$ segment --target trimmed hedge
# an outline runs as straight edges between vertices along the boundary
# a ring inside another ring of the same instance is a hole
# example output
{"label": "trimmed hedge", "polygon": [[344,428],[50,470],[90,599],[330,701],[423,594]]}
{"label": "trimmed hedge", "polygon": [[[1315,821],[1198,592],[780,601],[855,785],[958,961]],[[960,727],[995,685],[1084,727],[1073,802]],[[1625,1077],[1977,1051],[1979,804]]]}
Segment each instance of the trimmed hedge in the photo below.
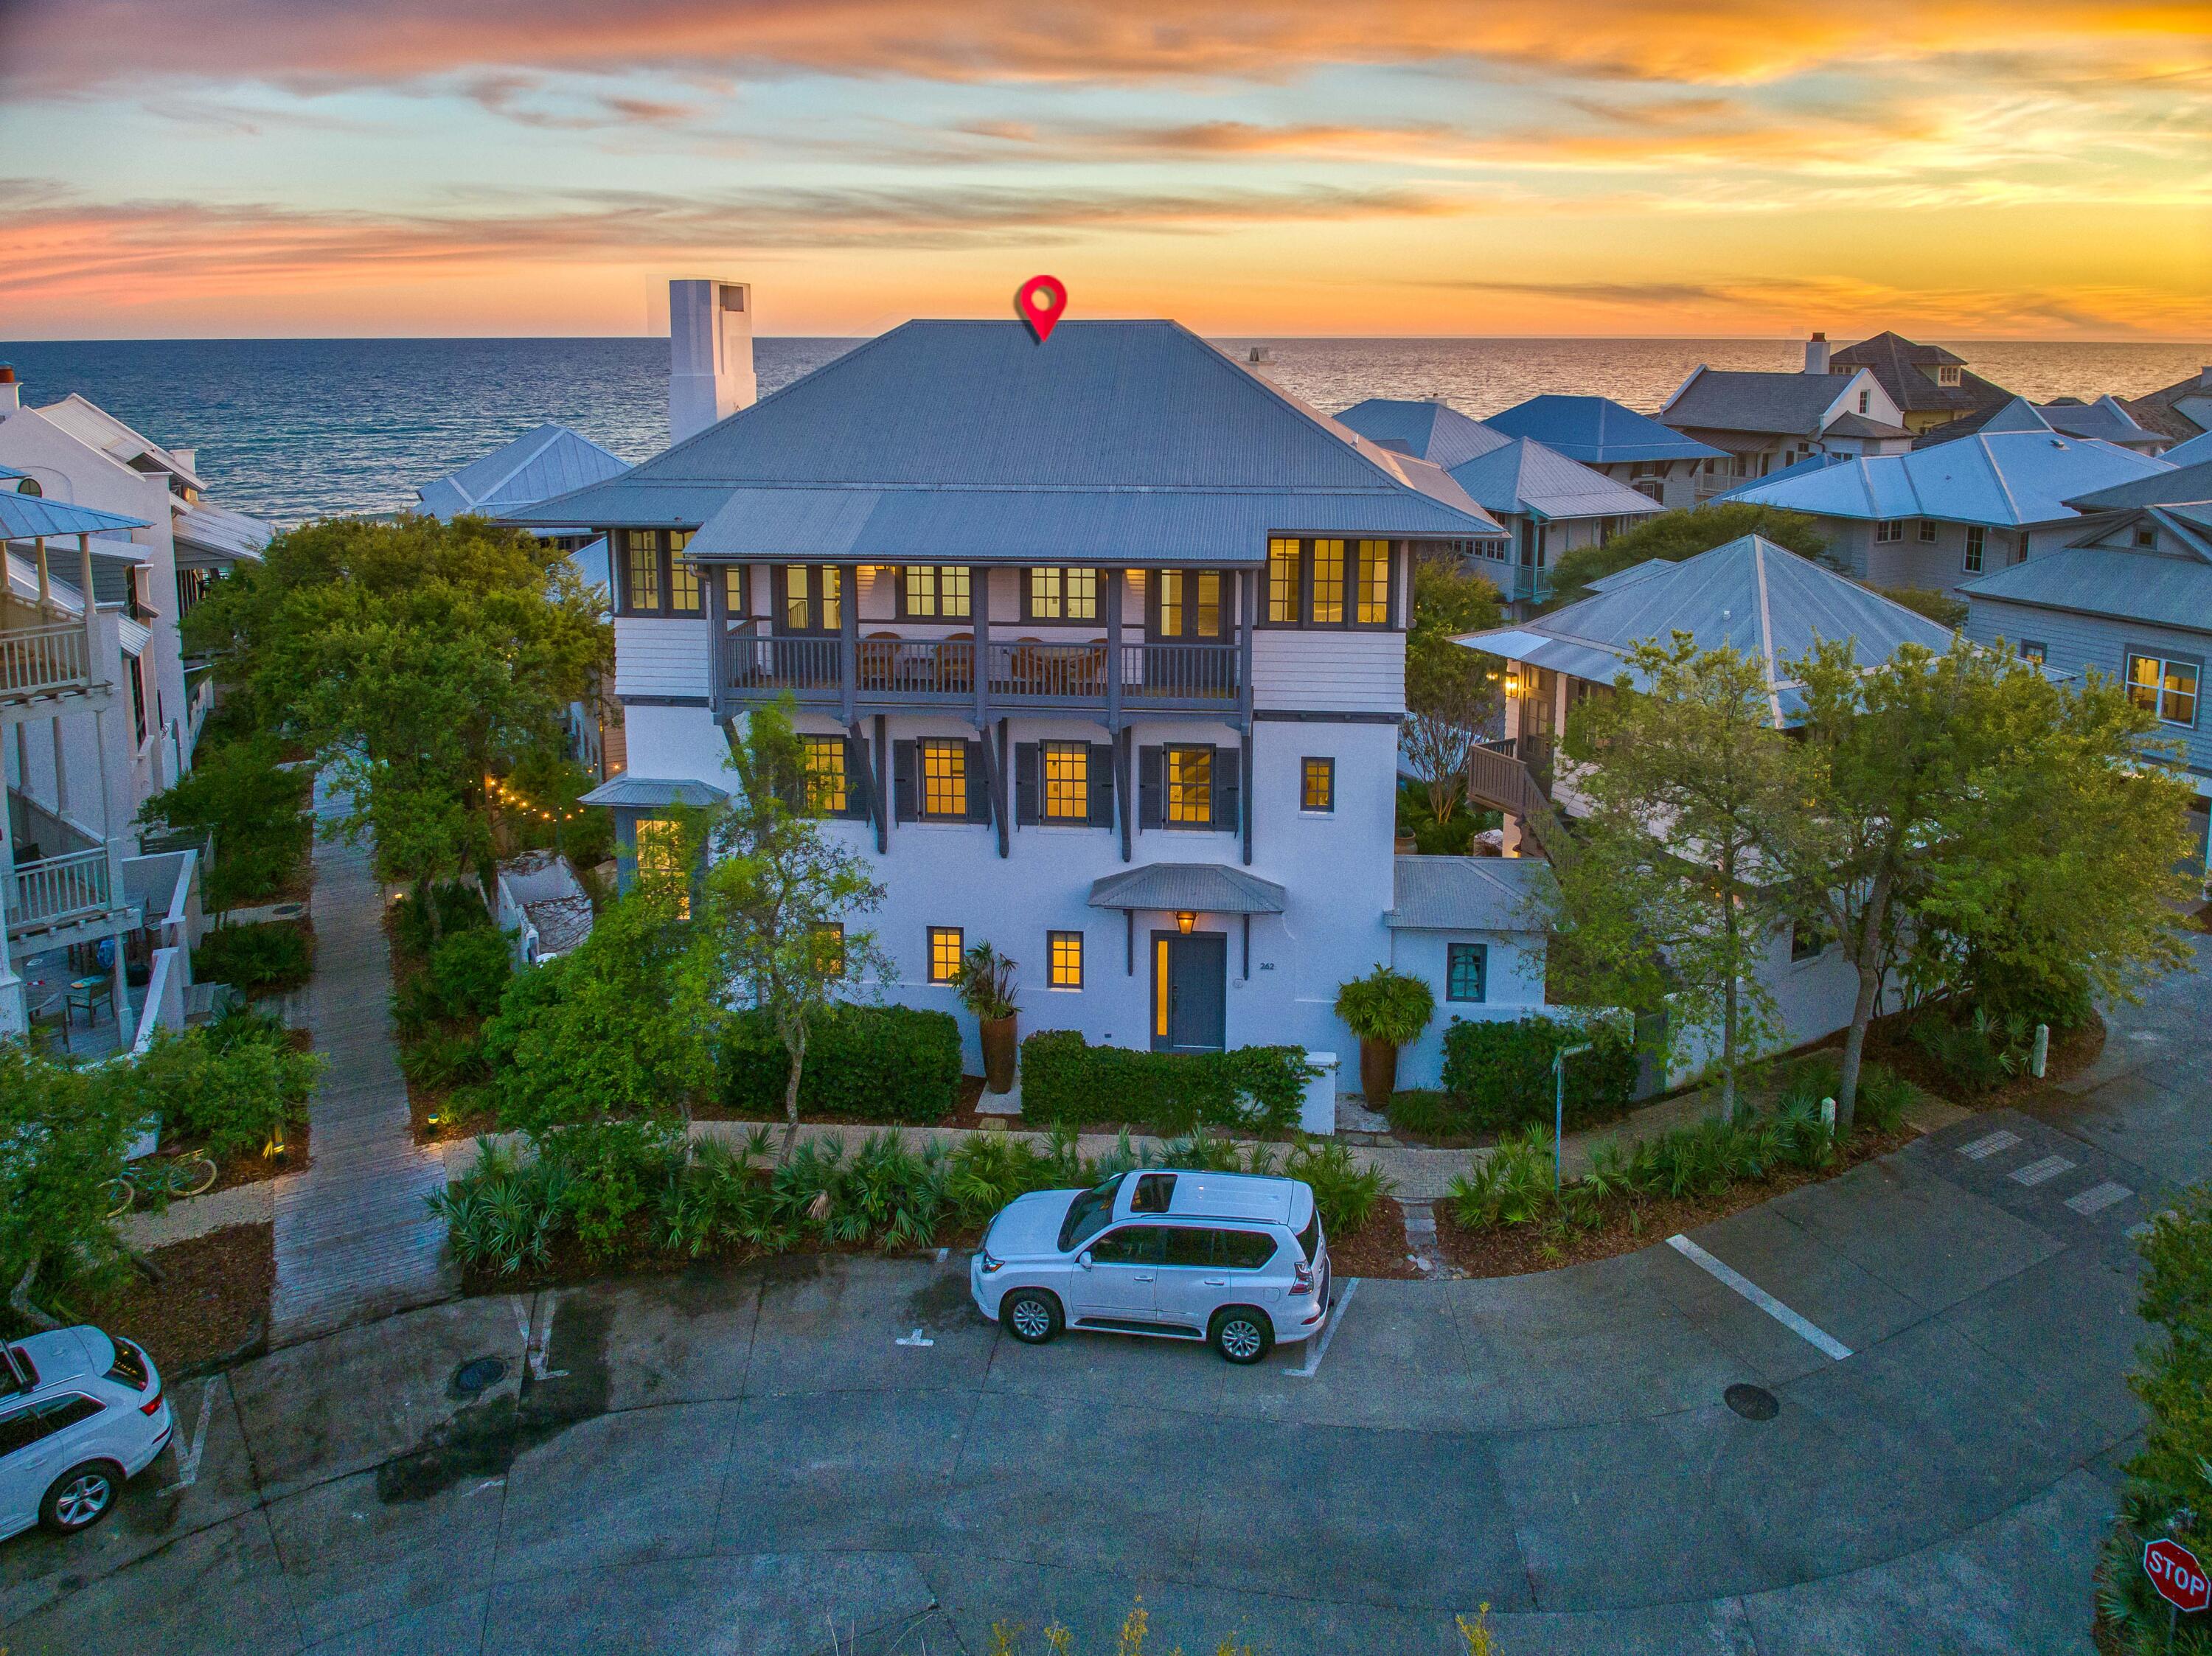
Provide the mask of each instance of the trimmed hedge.
{"label": "trimmed hedge", "polygon": [[1516,1021],[1471,1022],[1455,1019],[1443,1034],[1443,1087],[1463,1107],[1473,1129],[1505,1131],[1531,1123],[1551,1126],[1554,1107],[1553,1056],[1562,1046],[1589,1041],[1596,1050],[1568,1060],[1564,1115],[1569,1130],[1619,1117],[1630,1108],[1638,1066],[1630,1034],[1609,1023],[1588,1023],[1536,1016]]}
{"label": "trimmed hedge", "polygon": [[1148,1125],[1164,1136],[1175,1137],[1209,1126],[1286,1130],[1297,1125],[1304,1087],[1310,1074],[1303,1050],[1294,1046],[1249,1046],[1219,1053],[1168,1053],[1088,1045],[1079,1032],[1062,1030],[1034,1033],[1021,1043],[1021,1081],[1024,1121],[1070,1126],[1126,1123]]}
{"label": "trimmed hedge", "polygon": [[[874,1121],[934,1123],[957,1108],[962,1067],[959,1028],[952,1014],[896,1006],[841,1005],[829,1009],[812,1026],[802,1068],[799,1101],[802,1113]],[[749,1119],[781,1118],[788,1057],[763,1014],[740,1014],[722,1052],[723,1098],[726,1107]]]}

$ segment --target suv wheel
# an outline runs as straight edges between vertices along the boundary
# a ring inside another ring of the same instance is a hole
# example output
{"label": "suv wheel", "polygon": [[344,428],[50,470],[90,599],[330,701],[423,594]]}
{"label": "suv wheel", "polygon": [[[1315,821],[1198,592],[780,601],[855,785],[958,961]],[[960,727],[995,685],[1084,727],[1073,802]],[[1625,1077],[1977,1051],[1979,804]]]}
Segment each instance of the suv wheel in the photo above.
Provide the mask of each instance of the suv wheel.
{"label": "suv wheel", "polygon": [[1063,1320],[1060,1307],[1052,1295],[1041,1290],[1024,1289],[1010,1294],[1001,1306],[1000,1321],[1006,1332],[1021,1343],[1039,1345],[1048,1343],[1062,1332]]}
{"label": "suv wheel", "polygon": [[1271,1325],[1266,1313],[1246,1307],[1232,1307],[1216,1314],[1211,1331],[1211,1343],[1223,1358],[1239,1366],[1258,1363],[1267,1355],[1273,1343]]}
{"label": "suv wheel", "polygon": [[50,1529],[67,1535],[88,1529],[106,1517],[113,1506],[121,1479],[119,1470],[108,1462],[91,1462],[75,1466],[64,1472],[47,1490],[40,1507],[40,1520]]}

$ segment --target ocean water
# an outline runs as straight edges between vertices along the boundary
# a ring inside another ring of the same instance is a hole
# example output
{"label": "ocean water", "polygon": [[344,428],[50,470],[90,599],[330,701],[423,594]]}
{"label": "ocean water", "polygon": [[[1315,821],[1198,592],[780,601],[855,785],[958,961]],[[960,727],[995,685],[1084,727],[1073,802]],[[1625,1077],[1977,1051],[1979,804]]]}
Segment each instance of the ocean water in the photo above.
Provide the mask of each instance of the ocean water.
{"label": "ocean water", "polygon": [[[198,466],[217,502],[283,525],[335,513],[390,512],[413,505],[416,486],[455,470],[546,419],[569,425],[635,462],[665,446],[667,343],[660,338],[246,340],[0,343],[0,361],[13,363],[33,407],[77,391],[161,443],[198,447]],[[1788,370],[1802,366],[1802,344],[1784,340],[1459,339],[1221,340],[1241,358],[1255,343],[1272,349],[1271,375],[1289,391],[1331,413],[1368,396],[1443,397],[1472,415],[1492,414],[1540,392],[1589,392],[1655,410],[1694,367]],[[2212,351],[2189,344],[1954,343],[1977,372],[2027,397],[2136,395],[2194,373]],[[860,342],[850,339],[769,337],[756,342],[756,370],[763,395],[818,367]]]}

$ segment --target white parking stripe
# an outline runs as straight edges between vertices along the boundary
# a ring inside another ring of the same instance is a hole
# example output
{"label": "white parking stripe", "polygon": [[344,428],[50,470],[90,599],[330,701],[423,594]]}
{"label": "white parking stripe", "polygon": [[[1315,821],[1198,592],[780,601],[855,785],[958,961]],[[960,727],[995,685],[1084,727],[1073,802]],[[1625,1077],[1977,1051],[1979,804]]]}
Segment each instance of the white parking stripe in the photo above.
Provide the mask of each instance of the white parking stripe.
{"label": "white parking stripe", "polygon": [[2134,1194],[2130,1188],[2115,1181],[2106,1180],[2067,1198],[2066,1206],[2084,1216],[2091,1216]]}
{"label": "white parking stripe", "polygon": [[[202,1457],[209,1418],[212,1412],[212,1398],[218,1378],[211,1375],[204,1382],[200,1410],[193,1428],[189,1446],[178,1454],[178,1476],[175,1482],[158,1492],[163,1495],[191,1487],[196,1481],[198,1468]],[[173,1402],[173,1418],[177,1411]]]}
{"label": "white parking stripe", "polygon": [[1980,1161],[1996,1152],[2021,1143],[2018,1135],[2008,1130],[1999,1130],[1959,1148],[1959,1153],[1968,1159]]}
{"label": "white parking stripe", "polygon": [[1851,1350],[1681,1234],[1668,1238],[1669,1246],[1832,1359],[1840,1360],[1851,1356]]}
{"label": "white parking stripe", "polygon": [[1319,1335],[1310,1342],[1306,1361],[1303,1366],[1289,1372],[1295,1377],[1311,1377],[1316,1373],[1329,1344],[1363,1279],[1355,1277],[1350,1280],[1339,1298]]}
{"label": "white parking stripe", "polygon": [[2048,1181],[2073,1168],[2076,1165],[2062,1156],[2051,1155],[2018,1168],[2009,1177],[2026,1186],[2033,1186]]}

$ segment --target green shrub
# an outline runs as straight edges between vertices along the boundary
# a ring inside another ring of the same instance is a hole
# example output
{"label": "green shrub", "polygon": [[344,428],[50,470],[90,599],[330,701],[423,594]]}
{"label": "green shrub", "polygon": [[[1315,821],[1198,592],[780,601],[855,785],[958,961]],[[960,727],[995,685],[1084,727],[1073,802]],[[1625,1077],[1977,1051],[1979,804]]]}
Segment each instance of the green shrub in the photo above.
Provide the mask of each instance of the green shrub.
{"label": "green shrub", "polygon": [[587,1253],[599,1259],[618,1253],[631,1237],[634,1220],[663,1203],[684,1166],[686,1148],[679,1130],[667,1124],[641,1121],[617,1121],[567,1125],[537,1139],[538,1159],[565,1173],[564,1211]]}
{"label": "green shrub", "polygon": [[209,1045],[216,1052],[227,1052],[240,1043],[256,1041],[280,1045],[289,1044],[289,1028],[280,1016],[258,1010],[241,1003],[233,1003],[202,1028]]}
{"label": "green shrub", "polygon": [[1057,1135],[1054,1144],[1041,1151],[1031,1142],[994,1131],[974,1135],[963,1141],[948,1159],[945,1177],[946,1195],[963,1224],[982,1224],[1018,1197],[1036,1190],[1079,1187],[1084,1181],[1084,1171],[1075,1162],[1072,1136]]}
{"label": "green shrub", "polygon": [[1467,1174],[1454,1177],[1447,1197],[1455,1222],[1469,1229],[1532,1222],[1549,1210],[1554,1201],[1554,1167],[1552,1136],[1540,1124],[1533,1124],[1522,1131],[1505,1137]]}
{"label": "green shrub", "polygon": [[552,1243],[568,1220],[569,1176],[564,1166],[541,1156],[526,1159],[483,1139],[476,1166],[426,1199],[430,1210],[447,1220],[454,1255],[465,1269],[512,1275],[545,1265]]}
{"label": "green shrub", "polygon": [[1440,1089],[1405,1089],[1394,1093],[1384,1110],[1394,1130],[1413,1137],[1438,1138],[1468,1136],[1473,1132],[1473,1125],[1464,1107],[1449,1095]]}
{"label": "green shrub", "polygon": [[510,944],[507,935],[495,929],[461,930],[444,937],[430,949],[426,968],[404,980],[393,997],[394,1016],[403,1030],[415,1031],[440,1022],[484,1018],[497,1011],[513,972]]}
{"label": "green shrub", "polygon": [[160,824],[181,834],[214,836],[214,857],[204,877],[203,897],[210,911],[264,902],[278,896],[301,870],[309,851],[313,822],[304,816],[310,784],[308,772],[279,769],[279,749],[275,738],[263,736],[228,743],[210,744],[204,733],[192,769],[168,790],[149,799],[138,813],[141,825]]}
{"label": "green shrub", "polygon": [[770,1182],[771,1132],[760,1126],[736,1146],[713,1138],[694,1142],[688,1162],[669,1187],[663,1203],[659,1240],[665,1248],[698,1259],[732,1245],[777,1253],[795,1247],[802,1236],[799,1226],[786,1212]]}
{"label": "green shrub", "polygon": [[1470,1022],[1455,1019],[1444,1034],[1443,1087],[1461,1105],[1475,1128],[1504,1131],[1527,1124],[1550,1124],[1554,1110],[1553,1057],[1562,1046],[1589,1041],[1596,1049],[1568,1059],[1565,1072],[1565,1124],[1570,1130],[1616,1118],[1630,1108],[1638,1067],[1632,1037],[1611,1022],[1581,1022],[1540,1016],[1519,1020]]}
{"label": "green shrub", "polygon": [[272,921],[216,928],[206,933],[191,956],[194,981],[228,984],[247,993],[288,991],[305,986],[312,973],[311,933],[298,921]]}
{"label": "green shrub", "polygon": [[[494,928],[494,921],[477,889],[464,882],[450,880],[429,884],[428,904],[421,889],[403,895],[392,905],[395,941],[402,952],[418,959],[426,958],[439,938],[459,932]],[[434,936],[429,915],[434,908],[437,921]]]}
{"label": "green shrub", "polygon": [[2010,1027],[1993,1022],[1979,1007],[1968,1016],[1954,1021],[1941,1007],[1924,1012],[1912,1025],[1911,1039],[1926,1052],[1952,1084],[1970,1095],[1994,1089],[2025,1069],[2033,1032],[2021,1022]]}
{"label": "green shrub", "polygon": [[1186,1134],[1205,1125],[1280,1131],[1295,1125],[1304,1084],[1313,1073],[1301,1049],[1291,1046],[1250,1046],[1218,1053],[1163,1053],[1087,1044],[1079,1032],[1060,1030],[1033,1034],[1021,1043],[1024,1118],[1041,1123],[1076,1126],[1118,1122],[1143,1123],[1164,1136]]}
{"label": "green shrub", "polygon": [[[811,1025],[799,1103],[803,1113],[852,1119],[925,1124],[940,1120],[957,1107],[962,1069],[957,1022],[950,1013],[894,1006],[838,1005],[829,1009]],[[722,1095],[726,1107],[743,1116],[781,1117],[788,1057],[763,1015],[745,1013],[733,1018],[720,1055]]]}
{"label": "green shrub", "polygon": [[2098,1602],[2100,1618],[2118,1649],[2136,1656],[2174,1651],[2181,1656],[2212,1656],[2212,1614],[2183,1617],[2176,1641],[2167,1645],[2168,1612],[2141,1568],[2142,1547],[2149,1538],[2171,1535],[2202,1560],[2212,1554],[2212,1186],[2201,1183],[2187,1188],[2136,1244],[2148,1267],[2142,1277],[2138,1311],[2166,1336],[2143,1347],[2142,1366],[2129,1377],[2129,1385],[2148,1411],[2140,1451],[2126,1465],[2119,1519],[2100,1572]]}
{"label": "green shrub", "polygon": [[1428,984],[1421,979],[1378,964],[1368,976],[1341,984],[1334,1006],[1338,1016],[1358,1038],[1400,1046],[1417,1038],[1433,1016],[1434,996]]}
{"label": "green shrub", "polygon": [[1312,1188],[1325,1231],[1332,1239],[1349,1236],[1364,1227],[1381,1200],[1395,1188],[1394,1182],[1377,1168],[1356,1163],[1350,1146],[1325,1140],[1307,1139],[1296,1145],[1284,1160],[1283,1176],[1305,1182]]}
{"label": "green shrub", "polygon": [[1882,596],[1942,626],[1955,630],[1964,625],[1969,610],[1966,603],[1943,591],[1922,588],[1896,587],[1878,589]]}
{"label": "green shrub", "polygon": [[778,1204],[826,1242],[857,1244],[872,1240],[885,1252],[931,1246],[945,1207],[945,1150],[934,1139],[910,1150],[897,1131],[871,1134],[849,1157],[837,1139],[812,1139],[803,1142],[775,1171],[772,1185]]}
{"label": "green shrub", "polygon": [[167,1130],[199,1141],[217,1161],[260,1149],[303,1116],[323,1061],[317,1055],[295,1051],[283,1039],[245,1038],[245,1031],[234,1031],[220,1046],[204,1030],[161,1031],[144,1056],[116,1071],[117,1083],[136,1092],[143,1115],[159,1115]]}
{"label": "green shrub", "polygon": [[489,1079],[491,1069],[480,1034],[434,1030],[402,1046],[399,1062],[408,1081],[416,1087],[440,1089],[476,1084]]}

